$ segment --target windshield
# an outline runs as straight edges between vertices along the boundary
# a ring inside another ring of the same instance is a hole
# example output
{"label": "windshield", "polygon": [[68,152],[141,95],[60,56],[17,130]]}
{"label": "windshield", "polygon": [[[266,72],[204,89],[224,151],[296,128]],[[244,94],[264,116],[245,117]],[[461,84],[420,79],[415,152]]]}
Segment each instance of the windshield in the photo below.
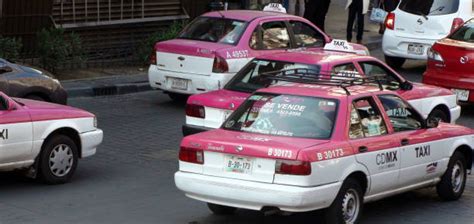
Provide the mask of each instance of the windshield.
{"label": "windshield", "polygon": [[457,30],[448,37],[451,39],[461,41],[469,42],[473,43],[474,41],[474,21],[472,20],[470,20]]}
{"label": "windshield", "polygon": [[183,39],[187,39],[205,41],[209,42],[229,44],[233,45],[237,44],[246,28],[247,24],[246,22],[222,18],[206,17],[198,17],[184,30],[180,34],[178,38]]}
{"label": "windshield", "polygon": [[279,136],[286,136],[307,138],[326,139],[330,138],[334,125],[337,108],[337,104],[335,100],[303,96],[287,95],[261,94],[259,93],[249,97],[224,123],[223,129]]}
{"label": "windshield", "polygon": [[225,87],[225,89],[235,91],[251,93],[259,89],[264,87],[272,82],[271,80],[267,80],[260,76],[263,72],[264,73],[283,70],[290,69],[302,68],[311,69],[315,70],[316,72],[320,70],[320,66],[316,65],[302,64],[290,62],[262,60],[255,59],[249,63],[234,76]]}
{"label": "windshield", "polygon": [[420,15],[443,15],[455,13],[458,11],[459,4],[459,0],[402,0],[399,6],[400,10],[410,13]]}

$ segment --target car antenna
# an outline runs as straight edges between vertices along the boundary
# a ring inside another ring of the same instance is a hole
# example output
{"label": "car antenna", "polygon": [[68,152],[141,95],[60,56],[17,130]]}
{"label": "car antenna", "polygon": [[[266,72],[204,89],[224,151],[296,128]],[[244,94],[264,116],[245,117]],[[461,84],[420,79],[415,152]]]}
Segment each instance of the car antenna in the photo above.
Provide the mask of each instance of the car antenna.
{"label": "car antenna", "polygon": [[222,13],[220,10],[216,12],[222,17],[220,18],[225,18],[224,14],[222,14]]}

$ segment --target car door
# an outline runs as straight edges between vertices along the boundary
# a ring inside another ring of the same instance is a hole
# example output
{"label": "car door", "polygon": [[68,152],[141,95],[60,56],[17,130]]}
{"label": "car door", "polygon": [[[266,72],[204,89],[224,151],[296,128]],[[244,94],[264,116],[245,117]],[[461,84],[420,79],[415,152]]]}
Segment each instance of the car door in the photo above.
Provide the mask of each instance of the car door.
{"label": "car door", "polygon": [[380,110],[373,97],[371,96],[353,100],[350,110],[351,111],[349,120],[350,122],[348,138],[351,145],[356,155],[357,161],[367,167],[370,177],[370,187],[367,195],[372,195],[387,191],[399,187],[398,179],[399,175],[400,162],[399,141],[391,136]]}
{"label": "car door", "polygon": [[32,123],[28,112],[22,108],[12,109],[8,109],[8,101],[9,99],[0,94],[0,164],[0,168],[3,166],[12,165],[12,163],[23,162],[30,160],[33,160],[32,151],[32,142],[33,138],[32,133]]}
{"label": "car door", "polygon": [[296,21],[292,20],[293,21],[289,21],[289,28],[290,34],[294,42],[295,48],[303,48],[320,47],[324,47],[326,42],[325,35],[310,25],[304,22],[300,21]]}
{"label": "car door", "polygon": [[444,153],[445,147],[445,143],[438,128],[426,128],[422,116],[410,105],[398,96],[389,94],[378,95],[378,97],[390,121],[394,133],[394,137],[400,141],[401,146],[400,151],[401,155],[400,184],[404,186],[426,181],[439,176],[442,171],[442,167],[447,165],[447,161],[443,162],[441,161],[446,153]]}

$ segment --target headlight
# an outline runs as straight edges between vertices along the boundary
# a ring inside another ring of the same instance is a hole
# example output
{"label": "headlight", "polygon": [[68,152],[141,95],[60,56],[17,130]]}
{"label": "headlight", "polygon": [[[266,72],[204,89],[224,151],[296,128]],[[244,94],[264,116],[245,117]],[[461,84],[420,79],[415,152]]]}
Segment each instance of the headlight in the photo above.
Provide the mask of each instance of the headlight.
{"label": "headlight", "polygon": [[97,117],[94,117],[93,120],[93,125],[96,129],[97,127]]}

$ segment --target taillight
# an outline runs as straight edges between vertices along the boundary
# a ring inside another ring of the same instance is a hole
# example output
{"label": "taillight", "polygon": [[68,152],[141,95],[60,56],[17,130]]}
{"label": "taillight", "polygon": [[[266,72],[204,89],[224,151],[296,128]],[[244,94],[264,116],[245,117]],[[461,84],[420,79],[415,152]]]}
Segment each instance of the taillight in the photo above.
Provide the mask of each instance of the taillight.
{"label": "taillight", "polygon": [[157,59],[155,50],[153,50],[152,53],[149,58],[149,63],[152,64],[157,64]]}
{"label": "taillight", "polygon": [[182,161],[191,163],[202,164],[204,163],[204,155],[203,150],[195,149],[193,148],[181,147],[179,153],[179,160]]}
{"label": "taillight", "polygon": [[192,104],[186,104],[186,115],[188,116],[200,118],[205,118],[205,111],[204,106],[200,105]]}
{"label": "taillight", "polygon": [[281,160],[276,160],[275,172],[278,174],[300,175],[310,175],[311,173],[311,166],[310,162],[302,161]]}
{"label": "taillight", "polygon": [[386,28],[393,30],[394,28],[395,19],[395,15],[392,11],[392,13],[390,13],[386,16],[385,23]]}
{"label": "taillight", "polygon": [[224,73],[229,71],[228,65],[225,59],[221,57],[216,55],[216,57],[214,59],[213,67],[212,72],[217,73]]}
{"label": "taillight", "polygon": [[438,52],[431,47],[432,48],[429,48],[427,52],[428,60],[432,60],[434,61],[443,63],[444,61],[442,57],[439,53],[440,52]]}
{"label": "taillight", "polygon": [[456,30],[464,24],[464,23],[463,19],[459,18],[454,18],[456,19],[453,19],[451,30],[451,33]]}

